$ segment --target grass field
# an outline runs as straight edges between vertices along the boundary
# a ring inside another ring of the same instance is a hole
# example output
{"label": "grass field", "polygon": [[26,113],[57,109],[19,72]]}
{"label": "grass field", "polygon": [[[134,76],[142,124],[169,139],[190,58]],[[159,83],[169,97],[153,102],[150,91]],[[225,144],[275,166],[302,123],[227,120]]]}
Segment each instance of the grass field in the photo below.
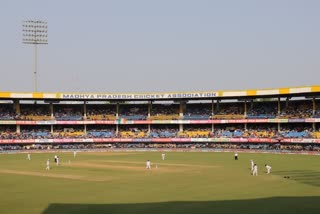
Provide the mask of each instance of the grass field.
{"label": "grass field", "polygon": [[[182,153],[176,152],[166,153],[166,161],[161,161],[161,153],[157,152],[78,153],[75,159],[71,153],[59,153],[61,165],[56,167],[53,163],[53,153],[32,154],[30,162],[26,160],[27,154],[0,154],[0,214],[40,213],[47,214],[57,213],[61,214],[68,213],[86,214],[103,213],[139,213],[143,214],[174,213],[194,213],[198,214],[207,213],[279,213],[283,214],[304,213],[320,213],[320,156],[261,154],[250,154],[240,153],[238,161],[233,160],[233,153]],[[250,175],[250,159],[254,160],[259,165],[259,176],[255,177]],[[268,162],[272,167],[272,174],[266,175],[264,166]],[[52,168],[49,172],[45,170],[46,158],[50,158]],[[153,169],[149,170],[144,169],[147,158],[151,160]],[[289,179],[283,178],[290,175]]]}

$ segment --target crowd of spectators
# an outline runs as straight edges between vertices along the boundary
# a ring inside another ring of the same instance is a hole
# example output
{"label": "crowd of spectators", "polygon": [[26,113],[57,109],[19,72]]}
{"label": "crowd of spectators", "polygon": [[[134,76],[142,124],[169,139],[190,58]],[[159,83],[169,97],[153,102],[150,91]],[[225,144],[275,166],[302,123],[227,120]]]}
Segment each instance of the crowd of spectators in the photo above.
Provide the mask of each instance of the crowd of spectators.
{"label": "crowd of spectators", "polygon": [[[104,138],[136,138],[140,139],[157,138],[258,138],[281,139],[306,139],[311,138],[320,139],[320,130],[318,126],[316,132],[311,128],[311,124],[303,123],[288,124],[282,123],[279,130],[276,124],[240,124],[190,125],[183,124],[183,129],[179,130],[179,125],[152,124],[149,130],[147,125],[119,125],[118,133],[115,125],[87,125],[86,131],[83,126],[72,125],[64,126],[54,125],[52,131],[50,126],[43,125],[39,126],[20,126],[12,125],[0,125],[0,139],[13,139],[17,140],[32,139],[81,139]],[[85,111],[84,105],[53,104],[53,115],[51,115],[50,104],[21,104],[18,112],[12,104],[0,104],[0,120],[54,120],[67,121],[94,120],[115,120],[117,109],[116,104],[88,104]],[[198,148],[221,149],[247,149],[289,151],[320,151],[320,146],[307,144],[273,144],[207,143],[129,143],[99,144],[87,143],[89,144],[33,144],[31,149],[88,149],[111,148],[181,148],[194,149]],[[183,117],[179,114],[180,104],[152,104],[150,114],[150,120],[176,120],[180,119],[191,120],[224,119],[245,119],[244,102],[234,103],[228,103],[222,102],[214,105],[214,113],[212,113],[212,104],[208,103],[199,104],[187,103],[183,109]],[[303,101],[293,101],[281,102],[280,114],[278,114],[278,102],[247,102],[247,113],[246,118],[251,119],[282,118],[308,118],[313,117],[320,118],[320,103],[317,103],[317,107],[313,116],[312,104],[311,100]],[[134,120],[148,120],[148,104],[119,104],[119,119]],[[15,150],[30,149],[30,145],[23,146],[19,145],[0,145],[0,150]]]}
{"label": "crowd of spectators", "polygon": [[96,125],[91,125],[93,126],[88,126],[87,131],[87,138],[112,138],[116,136],[116,131],[115,127],[110,126]]}
{"label": "crowd of spectators", "polygon": [[[149,109],[148,104],[119,104],[118,119],[135,120],[177,120],[181,119],[188,120],[228,119],[267,119],[278,118],[283,119],[316,118],[320,118],[320,103],[317,102],[315,111],[313,111],[312,101],[308,100],[300,101],[281,101],[280,112],[278,112],[278,104],[276,101],[256,102],[246,102],[247,110],[245,113],[244,102],[232,103],[222,102],[214,104],[214,111],[212,112],[212,103],[186,103],[180,113],[180,104],[152,104],[150,110],[150,118],[148,114]],[[40,120],[77,121],[82,120],[116,120],[117,108],[116,104],[87,104],[86,112],[83,104],[54,104],[51,116],[50,104],[20,104],[20,111],[16,110],[13,104],[0,104],[0,120],[31,120],[35,121]]]}
{"label": "crowd of spectators", "polygon": [[168,144],[150,143],[124,143],[102,144],[96,144],[91,143],[87,144],[44,144],[22,145],[5,145],[7,144],[0,145],[0,151],[23,150],[40,150],[63,149],[77,150],[104,149],[199,149],[222,150],[253,150],[286,152],[295,151],[301,151],[320,152],[320,146],[313,144],[250,144],[218,143],[199,143],[195,144],[185,143],[180,143],[176,144],[172,143]]}
{"label": "crowd of spectators", "polygon": [[15,120],[17,117],[16,111],[13,106],[13,104],[0,104],[0,120]]}
{"label": "crowd of spectators", "polygon": [[127,104],[123,104],[119,106],[119,118],[123,118],[129,120],[146,120],[148,116],[148,105],[146,104],[139,104],[131,105]]}
{"label": "crowd of spectators", "polygon": [[84,116],[84,114],[83,105],[69,105],[63,104],[61,105],[54,105],[54,116],[56,120],[61,121],[76,121],[83,120]]}
{"label": "crowd of spectators", "polygon": [[213,137],[212,129],[213,128],[207,125],[185,125],[183,131],[178,133],[178,137],[187,138],[209,138]]}
{"label": "crowd of spectators", "polygon": [[46,128],[42,126],[41,127],[36,127],[32,126],[34,127],[29,127],[26,129],[21,129],[20,132],[16,132],[12,127],[8,128],[4,128],[0,129],[0,139],[11,139],[15,140],[34,139],[58,139],[83,138],[87,138],[87,137],[82,129],[73,127],[67,128],[59,126],[57,126],[54,130],[54,132],[51,132],[50,128]]}
{"label": "crowd of spectators", "polygon": [[41,120],[49,120],[53,119],[51,116],[50,110],[50,106],[48,105],[40,104],[36,104],[32,105],[30,104],[28,105],[21,105],[20,108],[20,114],[17,114],[16,119],[19,120],[30,120],[34,121]]}
{"label": "crowd of spectators", "polygon": [[105,105],[87,105],[87,113],[86,111],[87,120],[115,120],[116,118],[116,105],[114,104],[107,104]]}
{"label": "crowd of spectators", "polygon": [[52,137],[52,138],[57,139],[67,139],[76,138],[80,139],[85,138],[87,137],[82,127],[74,126],[72,127],[58,126],[53,130]]}
{"label": "crowd of spectators", "polygon": [[176,120],[180,119],[179,112],[179,104],[153,104],[151,108],[150,119],[155,120]]}
{"label": "crowd of spectators", "polygon": [[212,104],[206,103],[202,103],[204,104],[187,104],[184,113],[184,117],[182,117],[186,120],[209,120],[212,114]]}
{"label": "crowd of spectators", "polygon": [[281,107],[280,115],[277,117],[282,118],[309,118],[313,116],[312,103],[311,101],[289,101],[287,102],[282,104]]}
{"label": "crowd of spectators", "polygon": [[320,101],[316,102],[316,107],[315,112],[313,117],[316,118],[320,118],[320,102],[318,102]]}
{"label": "crowd of spectators", "polygon": [[312,132],[313,134],[312,128],[301,126],[297,126],[283,125],[279,133],[280,133],[281,137],[286,138],[312,138],[313,136]]}
{"label": "crowd of spectators", "polygon": [[242,103],[224,103],[222,102],[216,105],[215,106],[214,111],[214,115],[212,115],[212,119],[244,119],[244,104]]}
{"label": "crowd of spectators", "polygon": [[173,138],[178,136],[179,130],[177,126],[169,125],[156,125],[152,127],[150,132],[149,135],[150,138]]}
{"label": "crowd of spectators", "polygon": [[247,112],[247,118],[250,119],[263,119],[276,118],[278,112],[277,107],[278,109],[277,102],[251,102],[253,103],[248,103]]}
{"label": "crowd of spectators", "polygon": [[0,139],[51,139],[76,138],[80,139],[85,138],[258,138],[281,139],[285,138],[296,139],[320,139],[320,129],[315,131],[310,127],[301,126],[283,125],[280,130],[273,126],[262,125],[252,125],[245,129],[241,125],[229,126],[218,126],[213,129],[208,126],[186,126],[183,131],[179,131],[178,126],[172,125],[153,125],[149,132],[146,125],[134,126],[119,126],[119,130],[117,133],[115,127],[108,127],[100,125],[88,126],[86,133],[82,126],[72,126],[68,127],[62,126],[54,126],[53,131],[47,126],[43,126],[39,127],[35,126],[27,126],[18,132],[15,128],[15,126],[1,127],[0,132]]}
{"label": "crowd of spectators", "polygon": [[119,132],[117,136],[117,137],[122,138],[147,138],[148,136],[148,128],[145,126],[134,127],[130,126],[122,126],[119,128]]}

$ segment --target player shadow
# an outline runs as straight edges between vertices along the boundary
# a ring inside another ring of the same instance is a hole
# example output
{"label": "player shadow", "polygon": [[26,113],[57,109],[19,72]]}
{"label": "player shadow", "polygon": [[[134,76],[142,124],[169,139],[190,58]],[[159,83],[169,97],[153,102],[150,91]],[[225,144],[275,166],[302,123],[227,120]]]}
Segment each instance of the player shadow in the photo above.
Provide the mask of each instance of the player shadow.
{"label": "player shadow", "polygon": [[290,179],[306,184],[318,187],[320,186],[320,171],[306,170],[293,170],[289,171],[277,171],[273,172],[274,174],[279,175],[285,177],[290,177],[287,179]]}
{"label": "player shadow", "polygon": [[217,201],[200,201],[198,202],[188,201],[147,203],[127,204],[56,204],[51,204],[41,213],[46,214],[95,214],[99,213],[118,214],[136,213],[141,214],[195,214],[210,214],[214,213],[223,214],[239,214],[243,213],[248,214],[270,214],[299,213],[318,214],[320,209],[320,197],[272,197],[270,198],[239,200]]}

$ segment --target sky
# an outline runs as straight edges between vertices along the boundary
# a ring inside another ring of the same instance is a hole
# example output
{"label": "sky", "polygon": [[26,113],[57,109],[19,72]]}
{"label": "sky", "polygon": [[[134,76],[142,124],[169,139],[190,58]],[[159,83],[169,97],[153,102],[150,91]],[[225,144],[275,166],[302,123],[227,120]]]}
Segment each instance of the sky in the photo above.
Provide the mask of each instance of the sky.
{"label": "sky", "polygon": [[48,22],[48,45],[38,46],[38,92],[150,92],[235,90],[320,85],[320,1],[316,0],[223,0],[219,1],[209,0],[126,0],[57,0],[53,1],[37,0],[20,1],[16,0],[0,0],[0,23],[1,27],[0,48],[0,91],[33,92],[34,51],[33,46],[22,43],[22,21],[29,19],[40,19]]}

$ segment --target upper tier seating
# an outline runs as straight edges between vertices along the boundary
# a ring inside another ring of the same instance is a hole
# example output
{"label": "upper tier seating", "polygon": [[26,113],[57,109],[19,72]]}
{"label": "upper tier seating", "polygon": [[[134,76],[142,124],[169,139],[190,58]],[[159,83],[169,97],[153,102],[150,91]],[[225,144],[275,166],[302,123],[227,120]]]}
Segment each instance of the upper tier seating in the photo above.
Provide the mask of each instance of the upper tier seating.
{"label": "upper tier seating", "polygon": [[204,103],[206,104],[187,104],[186,106],[186,110],[185,110],[183,119],[186,120],[208,120],[212,114],[212,109],[211,104],[210,104]]}
{"label": "upper tier seating", "polygon": [[122,118],[128,120],[146,120],[148,115],[148,107],[146,104],[142,105],[138,105],[120,105],[119,110],[119,118]]}
{"label": "upper tier seating", "polygon": [[179,105],[175,104],[166,105],[162,104],[153,104],[151,110],[150,120],[176,120],[180,119],[179,112]]}

